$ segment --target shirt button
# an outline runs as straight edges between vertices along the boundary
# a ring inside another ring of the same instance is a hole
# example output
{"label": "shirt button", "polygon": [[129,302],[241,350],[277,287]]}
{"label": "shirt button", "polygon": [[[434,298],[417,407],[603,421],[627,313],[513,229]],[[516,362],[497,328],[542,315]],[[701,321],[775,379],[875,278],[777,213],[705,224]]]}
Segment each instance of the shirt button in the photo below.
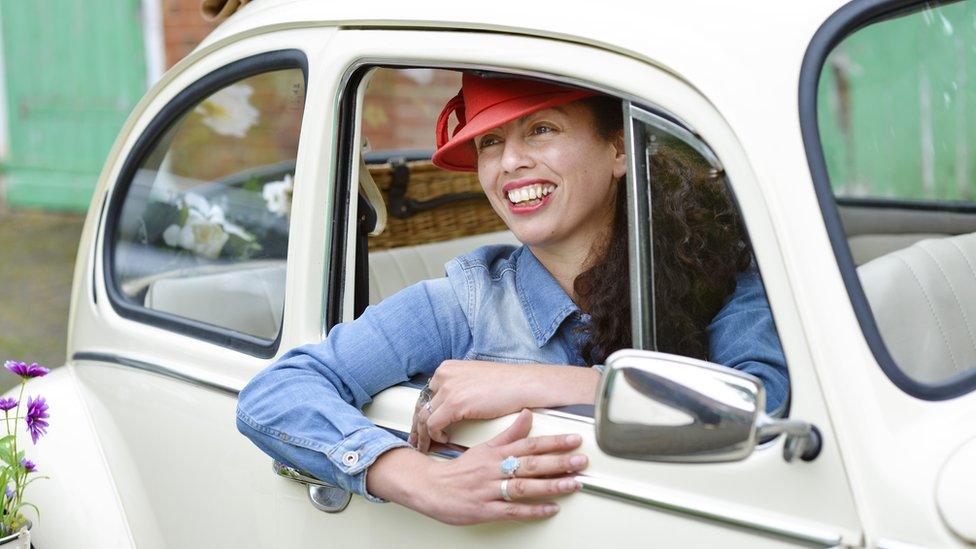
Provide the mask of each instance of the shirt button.
{"label": "shirt button", "polygon": [[342,459],[343,463],[348,467],[352,467],[357,464],[360,456],[358,452],[353,451],[349,451],[343,454]]}

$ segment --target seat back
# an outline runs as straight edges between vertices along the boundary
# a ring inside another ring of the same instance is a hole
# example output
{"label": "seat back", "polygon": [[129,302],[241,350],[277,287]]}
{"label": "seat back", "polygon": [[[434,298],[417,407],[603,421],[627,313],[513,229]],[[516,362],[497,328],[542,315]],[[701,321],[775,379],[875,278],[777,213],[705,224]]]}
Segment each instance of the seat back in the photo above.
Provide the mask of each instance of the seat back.
{"label": "seat back", "polygon": [[447,241],[396,248],[369,253],[369,292],[370,304],[374,304],[408,286],[423,280],[444,276],[444,264],[453,258],[487,244],[509,244],[518,245],[519,243],[510,231],[500,231],[455,239]]}
{"label": "seat back", "polygon": [[[275,339],[280,326],[284,299],[285,265],[284,261],[258,267],[155,280],[149,285],[144,301],[146,307],[267,339]],[[405,287],[427,279],[444,276],[444,264],[452,258],[486,244],[519,244],[510,231],[501,231],[434,243],[390,249],[369,253],[369,287],[370,303],[374,304]]]}
{"label": "seat back", "polygon": [[899,368],[916,381],[932,383],[943,381],[952,376],[976,368],[976,232],[959,236],[923,240],[903,249],[886,254],[859,267],[858,274],[884,342]]}

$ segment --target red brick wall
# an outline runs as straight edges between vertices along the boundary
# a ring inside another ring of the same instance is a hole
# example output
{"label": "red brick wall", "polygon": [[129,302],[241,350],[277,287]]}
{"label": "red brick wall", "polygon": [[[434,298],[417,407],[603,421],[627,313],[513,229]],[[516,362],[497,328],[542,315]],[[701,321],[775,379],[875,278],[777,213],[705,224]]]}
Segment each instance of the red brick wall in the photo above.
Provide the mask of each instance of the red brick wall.
{"label": "red brick wall", "polygon": [[218,23],[205,21],[200,12],[200,0],[159,0],[162,2],[163,26],[167,68],[171,67],[184,57],[204,39]]}

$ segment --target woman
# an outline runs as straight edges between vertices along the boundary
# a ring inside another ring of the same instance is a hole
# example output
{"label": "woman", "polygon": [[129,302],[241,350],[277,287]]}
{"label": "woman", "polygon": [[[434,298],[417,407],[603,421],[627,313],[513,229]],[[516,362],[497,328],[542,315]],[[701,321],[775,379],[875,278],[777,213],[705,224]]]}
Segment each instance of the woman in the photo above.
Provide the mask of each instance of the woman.
{"label": "woman", "polygon": [[[524,246],[487,246],[448,262],[445,278],[421,282],[366,310],[356,321],[337,325],[323,342],[292,350],[258,376],[239,394],[238,428],[268,454],[374,501],[391,500],[450,524],[549,517],[559,509],[550,499],[580,489],[572,475],[586,467],[586,456],[565,454],[581,444],[578,435],[527,438],[532,416],[523,409],[593,402],[599,377],[598,366],[611,351],[630,345],[624,195],[625,155],[619,102],[588,92],[536,81],[463,75],[461,92],[446,105],[438,120],[435,164],[446,169],[476,171],[489,202]],[[720,180],[694,172],[676,150],[655,161],[663,177],[655,190],[655,231],[659,261],[658,300],[660,349],[712,360],[759,376],[765,382],[772,410],[787,400],[788,376],[762,287]],[[431,400],[419,403],[409,443],[374,425],[359,412],[376,392],[418,375],[430,375]],[[448,442],[447,427],[463,419],[497,417],[523,411],[504,433],[448,462],[435,461],[423,453],[432,441]],[[453,113],[460,122],[450,136],[446,125]]]}

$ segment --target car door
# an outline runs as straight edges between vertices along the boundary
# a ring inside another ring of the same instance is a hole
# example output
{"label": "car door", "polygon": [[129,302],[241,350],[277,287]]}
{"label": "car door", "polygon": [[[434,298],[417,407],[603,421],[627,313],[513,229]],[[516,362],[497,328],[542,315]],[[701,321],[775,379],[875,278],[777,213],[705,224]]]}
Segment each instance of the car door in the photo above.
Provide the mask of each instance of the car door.
{"label": "car door", "polygon": [[273,503],[274,485],[267,462],[237,432],[233,420],[239,386],[282,348],[289,348],[316,331],[319,322],[303,323],[305,298],[317,295],[304,278],[306,235],[290,228],[302,219],[299,199],[305,191],[301,183],[314,159],[315,140],[300,139],[320,111],[304,108],[309,64],[333,33],[328,29],[266,33],[258,39],[229,39],[220,47],[203,48],[168,73],[135,110],[108,161],[82,243],[68,348],[69,364],[78,381],[134,545],[145,548],[274,546],[275,526],[267,517]]}
{"label": "car door", "polygon": [[[538,546],[594,546],[608,544],[656,544],[664,546],[730,546],[749,547],[858,545],[861,531],[839,450],[791,296],[787,273],[768,211],[752,168],[725,117],[691,85],[643,61],[591,47],[554,40],[501,34],[399,30],[341,30],[329,47],[330,64],[320,77],[332,83],[337,108],[323,138],[338,155],[329,199],[317,205],[316,217],[336,216],[346,231],[331,234],[328,297],[323,302],[323,328],[356,315],[356,217],[354,200],[348,200],[356,172],[352,143],[358,143],[357,86],[364,71],[374,66],[477,68],[556,79],[608,92],[631,102],[647,132],[691,142],[721,160],[750,233],[788,361],[792,384],[790,417],[815,424],[824,435],[823,451],[813,462],[784,461],[782,436],[761,445],[749,458],[734,463],[674,464],[632,461],[607,456],[595,444],[593,417],[565,410],[536,410],[532,434],[578,433],[583,439],[582,451],[590,457],[590,467],[580,477],[584,490],[562,501],[558,516],[542,522],[451,527],[394,504],[371,504],[356,495],[346,504],[343,494],[325,487],[317,506],[312,504],[306,484],[283,478],[276,484],[278,535],[282,545],[297,547],[332,545],[422,547],[463,544]],[[393,387],[378,395],[365,412],[376,424],[401,433],[408,432],[418,390],[412,387]],[[482,442],[512,422],[510,417],[490,421],[466,423],[453,430],[452,441],[468,447]],[[630,151],[645,151],[647,143],[633,138]],[[327,512],[320,509],[330,496],[336,504]],[[642,265],[643,276],[650,276],[649,265]],[[645,177],[638,170],[631,177]]]}

